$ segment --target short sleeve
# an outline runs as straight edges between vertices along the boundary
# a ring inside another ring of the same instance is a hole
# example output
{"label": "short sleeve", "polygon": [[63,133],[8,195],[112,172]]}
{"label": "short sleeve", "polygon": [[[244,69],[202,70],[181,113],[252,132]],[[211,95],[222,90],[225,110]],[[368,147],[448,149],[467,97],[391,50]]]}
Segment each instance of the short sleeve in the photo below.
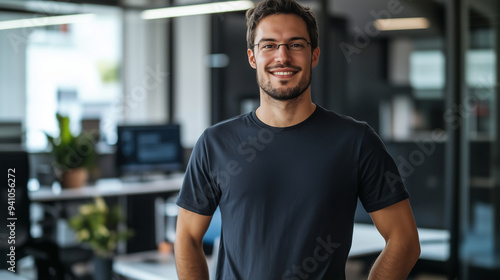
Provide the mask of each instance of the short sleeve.
{"label": "short sleeve", "polygon": [[359,173],[359,184],[358,195],[364,207],[367,212],[374,212],[408,198],[409,196],[394,160],[388,153],[382,141],[371,127],[366,124],[365,132],[361,143],[358,163]]}
{"label": "short sleeve", "polygon": [[212,215],[216,210],[220,197],[220,190],[214,181],[211,175],[209,155],[207,140],[207,133],[205,132],[198,140],[194,148],[189,161],[181,190],[176,201],[177,205],[192,212],[203,215]]}

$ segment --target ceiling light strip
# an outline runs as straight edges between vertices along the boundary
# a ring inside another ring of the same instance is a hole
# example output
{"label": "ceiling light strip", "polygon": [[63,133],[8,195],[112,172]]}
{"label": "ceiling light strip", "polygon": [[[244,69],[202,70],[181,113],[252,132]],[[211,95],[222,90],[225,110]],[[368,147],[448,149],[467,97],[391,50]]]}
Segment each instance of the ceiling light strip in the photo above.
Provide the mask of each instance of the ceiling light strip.
{"label": "ceiling light strip", "polygon": [[426,29],[430,27],[430,24],[427,18],[423,17],[416,17],[414,18],[401,18],[385,19],[381,19],[375,20],[375,27],[379,30],[384,31],[403,30],[422,29]]}
{"label": "ceiling light strip", "polygon": [[96,15],[92,14],[75,14],[73,15],[54,16],[46,17],[35,17],[31,18],[14,20],[4,21],[0,21],[0,30],[14,29],[19,28],[30,28],[35,27],[55,25],[68,24],[85,21],[92,19]]}
{"label": "ceiling light strip", "polygon": [[208,4],[191,5],[174,7],[146,10],[141,13],[141,17],[148,20],[152,19],[167,18],[187,16],[195,15],[208,14],[221,13],[247,10],[254,7],[254,2],[250,1],[224,1],[226,2],[206,3]]}

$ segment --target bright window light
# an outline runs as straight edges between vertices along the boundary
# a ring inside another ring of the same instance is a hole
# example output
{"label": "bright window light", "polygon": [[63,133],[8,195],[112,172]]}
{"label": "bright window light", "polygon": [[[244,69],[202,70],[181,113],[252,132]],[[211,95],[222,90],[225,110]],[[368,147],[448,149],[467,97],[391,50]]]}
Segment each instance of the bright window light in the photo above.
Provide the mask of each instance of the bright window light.
{"label": "bright window light", "polygon": [[168,18],[185,16],[205,14],[209,14],[229,12],[246,10],[254,7],[254,3],[251,1],[228,1],[224,2],[220,2],[204,4],[174,7],[146,10],[141,13],[141,17],[144,19],[151,19]]}
{"label": "bright window light", "polygon": [[378,30],[385,31],[402,30],[421,29],[425,29],[429,28],[430,24],[427,18],[421,17],[416,17],[414,18],[403,18],[383,19],[379,19],[375,20],[375,26]]}
{"label": "bright window light", "polygon": [[67,24],[85,21],[92,19],[96,15],[92,14],[76,14],[74,15],[53,16],[47,17],[36,17],[23,19],[4,21],[0,21],[0,30],[22,28],[26,28],[43,26],[56,25]]}

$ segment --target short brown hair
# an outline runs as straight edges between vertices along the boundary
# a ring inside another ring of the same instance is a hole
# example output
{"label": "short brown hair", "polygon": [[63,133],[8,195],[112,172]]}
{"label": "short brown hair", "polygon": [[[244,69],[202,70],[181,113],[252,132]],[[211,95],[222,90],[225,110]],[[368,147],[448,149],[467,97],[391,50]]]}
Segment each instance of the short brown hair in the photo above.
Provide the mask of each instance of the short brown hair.
{"label": "short brown hair", "polygon": [[246,12],[247,30],[247,45],[248,49],[252,49],[254,44],[255,36],[255,30],[260,21],[267,16],[277,14],[294,14],[300,16],[305,21],[311,42],[312,51],[317,48],[319,39],[317,22],[315,16],[309,7],[305,7],[293,0],[264,0],[256,5],[254,8],[250,9]]}

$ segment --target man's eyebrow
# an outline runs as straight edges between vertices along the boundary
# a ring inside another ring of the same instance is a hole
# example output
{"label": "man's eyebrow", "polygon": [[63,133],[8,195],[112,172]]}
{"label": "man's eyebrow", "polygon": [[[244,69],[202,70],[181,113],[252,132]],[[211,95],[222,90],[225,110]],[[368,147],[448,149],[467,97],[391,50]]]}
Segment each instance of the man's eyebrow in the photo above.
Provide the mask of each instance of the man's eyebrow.
{"label": "man's eyebrow", "polygon": [[[277,42],[277,40],[273,38],[262,38],[259,42],[259,43],[262,42]],[[287,42],[297,40],[303,40],[307,42],[307,39],[304,37],[293,37],[289,38]]]}
{"label": "man's eyebrow", "polygon": [[293,37],[288,40],[290,41],[299,40],[303,40],[307,42],[307,39],[304,37]]}
{"label": "man's eyebrow", "polygon": [[263,38],[258,42],[269,42],[269,41],[273,42],[277,42],[277,40],[272,38]]}

